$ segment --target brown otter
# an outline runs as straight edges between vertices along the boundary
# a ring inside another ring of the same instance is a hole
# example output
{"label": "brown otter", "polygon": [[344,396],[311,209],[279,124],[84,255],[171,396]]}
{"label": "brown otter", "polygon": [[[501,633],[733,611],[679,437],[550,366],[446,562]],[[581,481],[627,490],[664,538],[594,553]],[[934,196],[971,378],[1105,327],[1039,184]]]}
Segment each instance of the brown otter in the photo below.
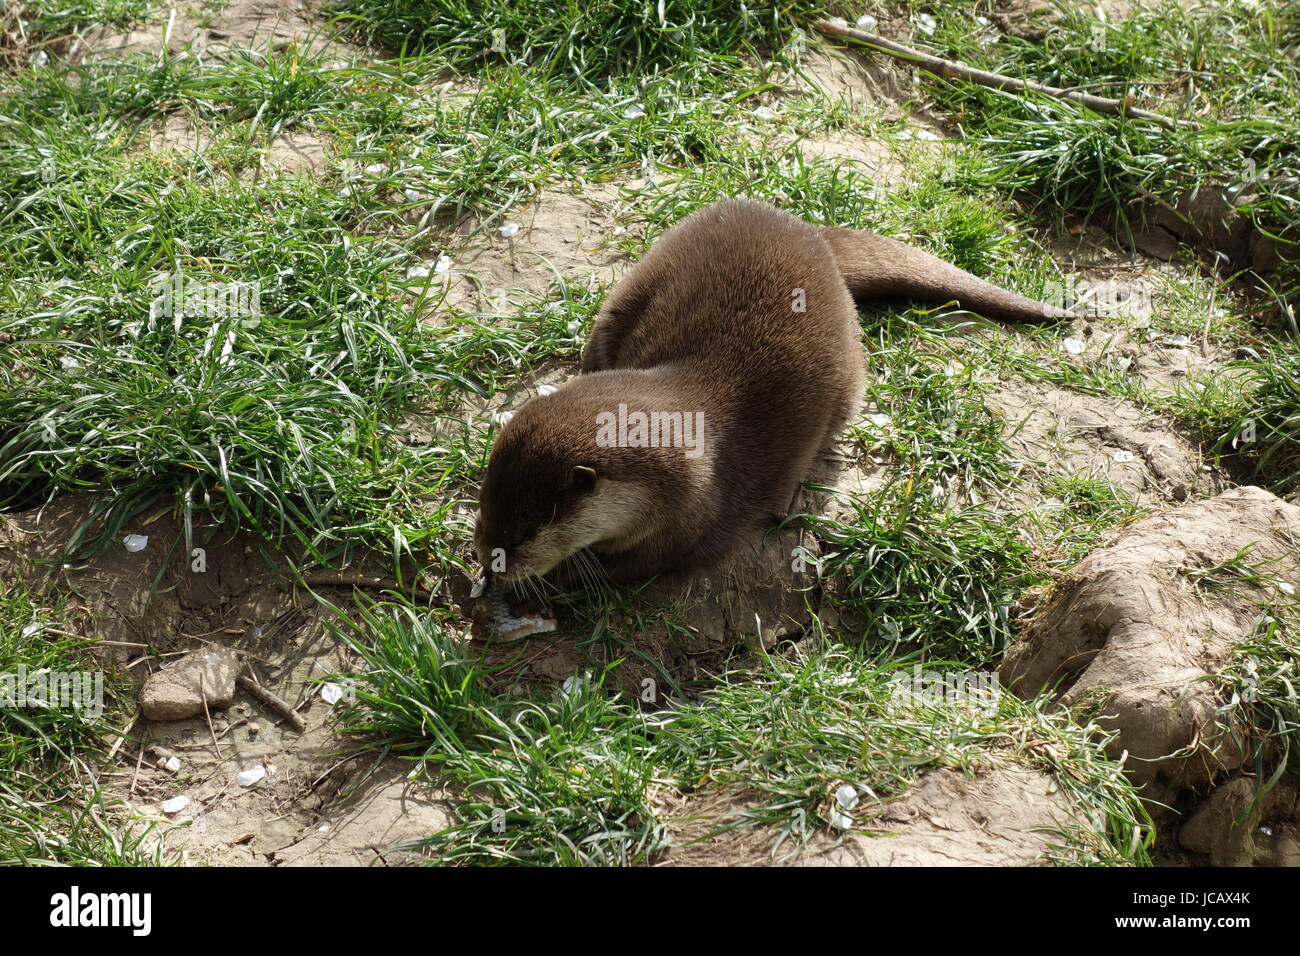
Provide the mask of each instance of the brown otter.
{"label": "brown otter", "polygon": [[511,583],[544,576],[557,585],[595,577],[623,583],[659,574],[695,571],[716,563],[753,535],[767,518],[783,515],[818,456],[859,409],[865,386],[865,367],[854,297],[903,296],[932,301],[957,300],[963,308],[1001,319],[1047,321],[1069,313],[998,288],[926,253],[887,238],[847,228],[818,228],[762,202],[729,200],[700,210],[668,231],[616,286],[599,316],[582,358],[581,374],[554,392],[526,403],[503,428],[494,443],[481,492],[475,545],[488,573]]}

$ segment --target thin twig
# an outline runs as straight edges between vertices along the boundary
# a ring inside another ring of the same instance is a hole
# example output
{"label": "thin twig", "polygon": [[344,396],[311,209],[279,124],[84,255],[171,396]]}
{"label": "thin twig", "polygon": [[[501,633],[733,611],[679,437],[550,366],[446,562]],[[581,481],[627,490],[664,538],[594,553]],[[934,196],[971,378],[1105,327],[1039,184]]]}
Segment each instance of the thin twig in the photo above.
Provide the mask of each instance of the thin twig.
{"label": "thin twig", "polygon": [[1178,120],[1132,106],[1130,100],[1115,100],[1072,90],[1051,87],[1031,81],[1017,79],[1000,74],[977,69],[960,62],[937,57],[873,34],[821,20],[813,22],[813,28],[824,34],[857,41],[895,58],[907,61],[922,69],[944,78],[958,77],[985,87],[1016,93],[1033,92],[1055,98],[1068,100],[1087,107],[1095,112],[1148,120],[1169,129],[1175,129],[1180,123],[1199,130],[1199,124],[1189,120]]}
{"label": "thin twig", "polygon": [[224,755],[217,738],[211,719],[205,692],[200,688],[202,697],[203,709],[213,745],[220,760],[224,760]]}
{"label": "thin twig", "polygon": [[433,591],[418,581],[412,581],[409,585],[403,586],[394,579],[349,572],[313,571],[303,575],[302,579],[307,585],[320,586],[348,586],[371,590],[390,590],[399,592],[411,590],[430,595]]}
{"label": "thin twig", "polygon": [[303,733],[306,728],[306,722],[287,702],[259,683],[248,677],[241,675],[236,679],[239,686],[247,691],[286,720],[297,733]]}

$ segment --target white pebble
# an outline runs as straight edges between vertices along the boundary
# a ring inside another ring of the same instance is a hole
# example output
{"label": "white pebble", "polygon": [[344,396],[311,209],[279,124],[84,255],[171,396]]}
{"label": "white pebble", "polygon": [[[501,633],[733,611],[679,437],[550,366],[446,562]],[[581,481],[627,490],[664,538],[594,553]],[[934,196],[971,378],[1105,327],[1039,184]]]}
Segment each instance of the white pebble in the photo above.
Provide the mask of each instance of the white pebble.
{"label": "white pebble", "polygon": [[867,416],[868,420],[878,427],[884,427],[890,424],[892,420],[888,414],[881,413],[878,413]]}
{"label": "white pebble", "polygon": [[590,678],[588,674],[581,676],[572,676],[565,679],[561,687],[562,694],[567,697],[573,694],[585,691],[590,689]]}
{"label": "white pebble", "polygon": [[864,14],[857,19],[856,24],[857,28],[869,32],[874,32],[878,26],[878,20],[873,16],[869,14]]}
{"label": "white pebble", "polygon": [[236,781],[239,786],[247,788],[254,785],[266,777],[267,774],[264,766],[258,765],[240,772],[236,775]]}
{"label": "white pebble", "polygon": [[508,239],[514,237],[519,231],[519,226],[514,223],[506,223],[500,227],[499,232],[502,238]]}
{"label": "white pebble", "polygon": [[769,106],[763,105],[753,109],[753,115],[759,119],[765,120],[773,118],[774,112]]}
{"label": "white pebble", "polygon": [[435,264],[434,269],[435,273],[442,275],[448,273],[452,266],[452,261],[450,257],[445,254],[440,254]]}
{"label": "white pebble", "polygon": [[165,801],[161,804],[161,808],[165,814],[172,815],[181,812],[189,805],[191,799],[187,796],[181,795]]}
{"label": "white pebble", "polygon": [[538,394],[544,396],[553,394],[558,390],[556,386],[551,384],[543,384],[538,386]]}
{"label": "white pebble", "polygon": [[1134,456],[1133,452],[1125,450],[1115,452],[1112,456],[1112,460],[1117,463],[1129,463],[1134,461]]}
{"label": "white pebble", "polygon": [[1070,337],[1062,340],[1062,346],[1065,351],[1072,355],[1078,355],[1083,353],[1086,349],[1086,345],[1082,339],[1075,337]]}
{"label": "white pebble", "polygon": [[173,756],[166,759],[164,766],[167,770],[174,773],[179,771],[182,765],[179,757]]}
{"label": "white pebble", "polygon": [[844,18],[838,17],[828,17],[828,22],[836,26],[843,27],[847,27],[847,22]]}
{"label": "white pebble", "polygon": [[372,175],[378,175],[387,171],[387,167],[381,163],[375,163],[365,167],[365,173]]}
{"label": "white pebble", "polygon": [[128,552],[135,553],[143,550],[147,547],[149,539],[147,535],[129,534],[123,538],[123,544]]}

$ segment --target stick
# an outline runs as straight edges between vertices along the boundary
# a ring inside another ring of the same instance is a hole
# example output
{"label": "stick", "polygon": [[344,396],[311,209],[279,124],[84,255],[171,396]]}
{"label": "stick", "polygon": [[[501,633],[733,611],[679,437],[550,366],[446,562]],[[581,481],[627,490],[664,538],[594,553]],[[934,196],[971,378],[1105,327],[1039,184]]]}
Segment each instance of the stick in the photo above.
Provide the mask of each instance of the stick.
{"label": "stick", "polygon": [[362,575],[358,573],[326,571],[316,571],[303,574],[302,579],[307,585],[324,586],[348,586],[371,590],[391,590],[399,592],[409,589],[426,594],[433,594],[432,590],[415,580],[404,588],[396,580],[382,577]]}
{"label": "stick", "polygon": [[212,723],[205,692],[200,687],[205,718],[216,753],[219,760],[224,760],[224,754],[222,751]]}
{"label": "stick", "polygon": [[288,703],[260,684],[250,678],[241,675],[237,677],[237,684],[247,691],[286,720],[297,733],[303,733],[307,727],[304,720]]}
{"label": "stick", "polygon": [[1168,117],[1132,106],[1129,100],[1110,99],[1072,90],[1051,87],[1031,81],[1017,79],[971,67],[966,64],[937,57],[894,42],[874,34],[820,20],[813,22],[813,28],[824,34],[857,41],[895,58],[912,62],[915,66],[944,78],[958,77],[986,87],[1016,93],[1033,92],[1055,98],[1068,100],[1087,107],[1095,112],[1148,120],[1168,129],[1175,129],[1180,123],[1199,130],[1199,124],[1189,120],[1174,120]]}

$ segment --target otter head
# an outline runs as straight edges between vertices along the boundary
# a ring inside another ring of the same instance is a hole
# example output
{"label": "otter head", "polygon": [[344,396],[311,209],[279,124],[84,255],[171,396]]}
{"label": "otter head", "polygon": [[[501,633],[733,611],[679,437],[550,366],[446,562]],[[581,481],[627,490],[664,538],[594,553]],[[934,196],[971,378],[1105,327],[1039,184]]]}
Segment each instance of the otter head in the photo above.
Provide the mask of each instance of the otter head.
{"label": "otter head", "polygon": [[487,574],[509,582],[545,575],[571,555],[591,546],[634,539],[648,512],[645,489],[639,481],[624,479],[605,449],[596,446],[594,417],[565,406],[560,393],[536,399],[517,411],[495,440],[480,493],[475,535],[476,550]]}

